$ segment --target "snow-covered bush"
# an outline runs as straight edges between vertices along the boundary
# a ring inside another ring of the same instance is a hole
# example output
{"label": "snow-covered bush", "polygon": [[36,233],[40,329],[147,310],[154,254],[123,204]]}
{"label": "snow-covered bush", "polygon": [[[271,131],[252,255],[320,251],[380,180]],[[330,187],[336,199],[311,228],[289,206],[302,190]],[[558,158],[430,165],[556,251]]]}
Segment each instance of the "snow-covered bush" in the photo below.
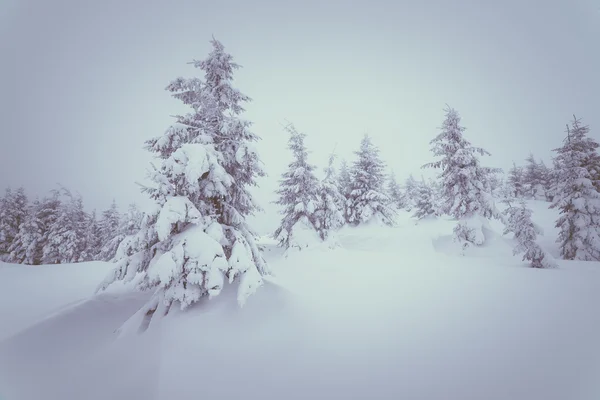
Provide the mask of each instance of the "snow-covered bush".
{"label": "snow-covered bush", "polygon": [[553,268],[557,266],[553,258],[541,248],[537,241],[537,235],[542,233],[540,228],[531,220],[532,212],[527,206],[524,200],[520,199],[519,207],[513,207],[509,199],[505,201],[508,206],[503,213],[507,216],[504,234],[513,233],[517,244],[513,251],[514,255],[523,253],[523,261],[529,261],[534,268]]}

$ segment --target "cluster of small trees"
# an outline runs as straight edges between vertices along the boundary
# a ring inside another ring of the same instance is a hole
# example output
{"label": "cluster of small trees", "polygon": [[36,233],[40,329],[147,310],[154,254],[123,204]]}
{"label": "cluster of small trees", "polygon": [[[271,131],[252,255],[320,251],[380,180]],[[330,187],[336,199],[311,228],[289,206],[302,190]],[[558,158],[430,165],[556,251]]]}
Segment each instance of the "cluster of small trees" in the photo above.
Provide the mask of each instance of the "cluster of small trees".
{"label": "cluster of small trees", "polygon": [[514,162],[512,167],[508,172],[507,181],[507,185],[510,190],[510,195],[516,198],[520,198],[540,200],[552,201],[553,195],[553,191],[557,183],[558,171],[556,164],[551,168],[547,167],[543,161],[536,161],[533,154],[530,154],[524,166],[517,166]]}
{"label": "cluster of small trees", "polygon": [[105,210],[98,220],[95,210],[88,214],[84,209],[82,196],[72,194],[69,190],[62,188],[51,191],[49,195],[40,200],[36,199],[30,203],[24,189],[20,188],[14,191],[9,188],[0,200],[0,257],[7,262],[32,265],[70,263],[98,260],[108,261],[114,257],[118,245],[124,236],[138,229],[141,221],[141,214],[135,204],[130,205],[128,212],[121,215],[114,200],[109,209]]}
{"label": "cluster of small trees", "polygon": [[385,163],[381,159],[378,149],[367,134],[363,137],[359,149],[355,152],[356,158],[351,167],[343,160],[338,175],[334,167],[335,153],[330,155],[323,179],[318,179],[315,173],[316,167],[308,162],[308,151],[305,144],[305,134],[298,131],[293,124],[288,124],[285,128],[289,135],[288,147],[293,156],[293,160],[283,174],[277,193],[279,197],[275,204],[282,206],[283,217],[279,227],[273,234],[283,248],[304,248],[313,237],[323,241],[330,239],[337,230],[347,224],[354,226],[375,221],[388,225],[394,225],[395,207],[403,203],[403,195],[393,176],[386,189]]}
{"label": "cluster of small trees", "polygon": [[[424,166],[441,169],[439,180],[440,188],[438,213],[452,216],[458,223],[454,231],[455,239],[466,247],[470,245],[481,245],[485,239],[483,232],[490,218],[498,218],[506,224],[505,233],[513,233],[517,243],[514,253],[524,253],[523,259],[531,262],[534,267],[550,267],[555,265],[554,261],[536,242],[540,230],[531,220],[532,211],[526,207],[525,199],[545,200],[551,202],[550,208],[558,209],[561,214],[555,225],[560,231],[557,241],[560,245],[562,259],[570,260],[600,260],[600,156],[597,151],[599,144],[588,136],[589,127],[583,125],[576,116],[567,128],[567,135],[562,146],[554,150],[557,154],[553,159],[553,167],[549,168],[530,155],[524,168],[513,165],[503,186],[498,176],[499,170],[480,166],[478,155],[490,154],[485,150],[473,147],[463,137],[464,128],[460,124],[460,117],[454,109],[447,108],[445,121],[438,136],[432,140],[432,152],[442,159]],[[416,216],[422,216],[427,209],[430,214],[435,214],[435,199],[435,195],[423,194]],[[494,202],[494,193],[502,187],[507,207],[503,213],[499,213]],[[407,187],[416,192],[414,181],[407,181]],[[519,201],[519,206],[513,207],[514,199]]]}

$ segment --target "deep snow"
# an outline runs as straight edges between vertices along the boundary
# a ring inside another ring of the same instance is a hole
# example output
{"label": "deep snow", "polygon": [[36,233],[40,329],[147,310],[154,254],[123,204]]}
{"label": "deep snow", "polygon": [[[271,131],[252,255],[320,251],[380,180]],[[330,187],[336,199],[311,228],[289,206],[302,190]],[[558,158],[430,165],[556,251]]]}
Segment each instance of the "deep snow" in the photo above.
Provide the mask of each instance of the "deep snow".
{"label": "deep snow", "polygon": [[[265,255],[277,275],[238,309],[234,288],[227,287],[220,296],[183,312],[173,312],[141,335],[129,330],[115,332],[148,298],[148,293],[133,293],[123,286],[97,296],[90,296],[111,265],[101,263],[35,267],[0,265],[0,399],[167,399],[190,398],[223,399],[425,399],[596,400],[600,398],[600,263],[559,261],[558,270],[533,270],[511,253],[511,239],[500,235],[501,225],[493,223],[482,248],[472,248],[462,257],[450,237],[454,223],[445,219],[416,221],[403,212],[396,228],[380,227],[344,228],[337,236],[340,247],[319,246],[283,255],[270,239],[263,240]],[[542,202],[530,202],[534,220],[546,231],[539,243],[553,255],[558,255],[553,224],[556,214]]]}

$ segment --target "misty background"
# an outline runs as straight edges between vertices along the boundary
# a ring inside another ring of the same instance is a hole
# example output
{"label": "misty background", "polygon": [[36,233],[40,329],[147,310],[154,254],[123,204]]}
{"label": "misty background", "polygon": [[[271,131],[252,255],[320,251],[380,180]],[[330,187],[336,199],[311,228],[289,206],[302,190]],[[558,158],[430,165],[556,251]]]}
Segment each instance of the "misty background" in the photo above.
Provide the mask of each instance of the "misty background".
{"label": "misty background", "polygon": [[530,152],[550,165],[551,149],[561,146],[566,124],[574,113],[592,128],[591,137],[600,138],[600,3],[594,0],[552,1],[368,1],[227,1],[148,1],[4,0],[0,10],[0,70],[2,138],[0,146],[0,188],[24,186],[31,197],[44,195],[59,183],[82,195],[88,209],[106,209],[114,197],[123,212],[129,202],[147,203],[135,182],[143,182],[150,155],[143,148],[144,140],[161,134],[174,121],[170,116],[186,110],[163,89],[177,76],[191,77],[198,72],[187,62],[207,57],[213,34],[243,67],[235,75],[235,86],[253,99],[243,117],[253,122],[253,130],[263,139],[257,146],[268,175],[254,193],[266,212],[257,216],[252,224],[261,232],[274,230],[280,218],[272,202],[280,175],[291,159],[282,125],[288,120],[307,135],[307,147],[312,151],[310,161],[322,170],[332,149],[350,162],[363,134],[368,132],[401,182],[410,174],[432,176],[419,166],[432,160],[428,142],[437,134],[446,102],[461,113],[467,139],[493,153],[482,160],[483,164],[508,169],[514,161],[521,164]]}

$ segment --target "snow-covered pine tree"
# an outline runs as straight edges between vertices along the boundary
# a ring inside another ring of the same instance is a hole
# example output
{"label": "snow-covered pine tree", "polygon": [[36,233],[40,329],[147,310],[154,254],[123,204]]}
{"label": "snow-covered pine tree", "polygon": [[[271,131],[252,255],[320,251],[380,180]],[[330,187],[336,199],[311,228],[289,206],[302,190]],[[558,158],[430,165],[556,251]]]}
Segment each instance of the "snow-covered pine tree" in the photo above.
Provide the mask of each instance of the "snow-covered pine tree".
{"label": "snow-covered pine tree", "polygon": [[12,244],[19,231],[20,226],[25,220],[27,215],[28,203],[27,197],[24,188],[20,186],[15,193],[9,187],[6,191],[0,210],[0,259],[9,257]]}
{"label": "snow-covered pine tree", "polygon": [[554,180],[553,175],[554,173],[552,169],[547,167],[544,161],[542,159],[538,165],[542,187],[542,191],[544,195],[545,201],[551,202],[553,197],[552,190]]}
{"label": "snow-covered pine tree", "polygon": [[40,264],[42,255],[42,249],[41,245],[42,239],[42,228],[37,215],[40,205],[39,200],[35,199],[33,203],[29,206],[23,223],[20,224],[19,231],[15,237],[9,249],[9,253],[8,261],[12,263],[35,265]]}
{"label": "snow-covered pine tree", "polygon": [[287,124],[284,129],[289,133],[288,149],[293,153],[293,160],[288,166],[288,170],[282,174],[279,188],[276,192],[279,197],[275,204],[282,206],[281,214],[283,215],[280,225],[273,235],[279,241],[279,245],[287,249],[291,247],[300,249],[309,245],[321,228],[320,221],[315,214],[319,200],[318,192],[319,182],[314,173],[315,167],[308,162],[308,152],[304,143],[305,134],[299,131],[291,124]]}
{"label": "snow-covered pine tree", "polygon": [[418,183],[416,189],[415,210],[413,217],[418,219],[422,219],[439,215],[436,194],[436,190],[434,182],[426,182],[423,177],[422,180]]}
{"label": "snow-covered pine tree", "polygon": [[96,258],[97,260],[108,261],[112,260],[116,256],[117,249],[124,236],[121,231],[122,217],[118,209],[118,206],[114,198],[110,207],[103,212],[98,223],[100,238],[102,245]]}
{"label": "snow-covered pine tree", "polygon": [[587,136],[590,130],[588,126],[581,124],[581,120],[574,116],[571,126],[567,126],[567,134],[562,147],[555,149],[557,153],[556,162],[560,169],[558,173],[559,177],[553,201],[549,208],[555,208],[559,210],[560,216],[556,222],[556,227],[560,229],[557,241],[560,245],[561,255],[565,260],[600,260],[600,158],[598,151],[599,144],[593,139]]}
{"label": "snow-covered pine tree", "polygon": [[523,253],[522,261],[529,261],[533,268],[553,268],[557,267],[555,260],[546,252],[540,246],[537,242],[537,235],[541,234],[541,230],[537,225],[533,223],[531,218],[532,212],[527,206],[524,199],[521,198],[518,207],[513,207],[510,199],[503,200],[508,206],[503,213],[507,218],[505,219],[506,223],[504,234],[513,233],[517,244],[513,250],[513,254],[518,254]]}
{"label": "snow-covered pine tree", "polygon": [[456,110],[448,106],[445,110],[446,116],[440,132],[431,142],[433,155],[443,157],[438,161],[424,165],[423,167],[441,169],[441,204],[440,211],[459,221],[454,231],[456,241],[462,243],[463,250],[471,244],[480,245],[484,240],[482,229],[487,223],[487,219],[500,216],[495,206],[488,182],[489,175],[500,170],[481,166],[476,154],[485,155],[490,155],[486,150],[472,146],[463,136],[465,128],[460,124],[461,118]]}
{"label": "snow-covered pine tree", "polygon": [[396,179],[394,171],[392,171],[389,176],[388,180],[387,193],[389,198],[391,199],[392,203],[398,210],[406,208],[406,197],[402,191]]}
{"label": "snow-covered pine tree", "polygon": [[345,159],[342,159],[340,166],[340,169],[337,180],[338,188],[340,192],[345,198],[344,209],[344,217],[346,224],[349,220],[349,209],[350,197],[352,181],[350,170]]}
{"label": "snow-covered pine tree", "polygon": [[405,209],[410,212],[414,209],[418,196],[419,183],[411,173],[404,183],[405,203]]}
{"label": "snow-covered pine tree", "polygon": [[143,216],[136,203],[131,203],[128,208],[127,212],[125,213],[121,219],[121,225],[120,229],[121,233],[126,236],[135,235],[141,229],[141,225]]}
{"label": "snow-covered pine tree", "polygon": [[512,193],[512,197],[517,198],[521,198],[525,195],[523,184],[524,177],[523,176],[523,171],[522,167],[518,166],[513,162],[512,168],[508,171],[507,184],[510,189]]}
{"label": "snow-covered pine tree", "polygon": [[79,258],[79,262],[92,261],[97,259],[102,247],[102,243],[99,224],[98,223],[95,209],[90,214],[86,214],[84,232],[84,241],[83,239],[84,246]]}
{"label": "snow-covered pine tree", "polygon": [[543,172],[540,166],[534,157],[532,153],[530,153],[526,160],[526,164],[524,170],[523,178],[525,191],[528,198],[539,200],[545,199],[544,187],[543,182]]}
{"label": "snow-covered pine tree", "polygon": [[66,199],[60,206],[55,220],[48,226],[47,239],[43,251],[43,259],[50,264],[55,264],[74,263],[79,261],[81,253],[85,246],[85,221],[86,217],[83,208],[83,203],[80,196],[74,196],[67,188],[61,188],[56,195],[59,196],[61,192]]}
{"label": "snow-covered pine tree", "polygon": [[335,153],[331,153],[328,160],[328,164],[325,170],[325,176],[319,184],[317,191],[319,198],[317,209],[315,213],[319,228],[318,229],[322,240],[326,240],[330,238],[334,232],[343,226],[346,223],[344,214],[346,198],[340,191],[337,184],[334,165],[335,157]]}
{"label": "snow-covered pine tree", "polygon": [[355,152],[357,158],[353,165],[351,172],[352,179],[349,206],[349,223],[353,225],[377,221],[386,225],[393,225],[396,213],[390,206],[392,201],[385,192],[384,184],[385,182],[385,163],[380,159],[379,150],[372,142],[370,138],[366,133],[361,142],[359,150]]}
{"label": "snow-covered pine tree", "polygon": [[60,197],[60,192],[56,190],[51,191],[51,196],[45,198],[41,201],[39,209],[37,213],[37,220],[41,228],[41,239],[40,243],[42,254],[41,264],[51,264],[56,263],[54,244],[50,242],[51,227],[55,224],[59,216],[59,214],[63,206]]}
{"label": "snow-covered pine tree", "polygon": [[247,225],[246,218],[258,208],[249,192],[249,186],[255,185],[255,177],[264,175],[252,143],[259,138],[249,130],[250,122],[241,120],[239,116],[244,110],[242,104],[251,100],[232,86],[234,69],[240,68],[214,37],[211,42],[213,49],[205,60],[193,62],[194,66],[204,72],[204,78],[176,79],[166,88],[178,99],[191,108],[188,114],[177,117],[177,122],[168,129],[164,135],[147,141],[146,148],[158,157],[160,164],[149,173],[154,186],[144,190],[156,203],[156,210],[145,213],[140,232],[119,245],[116,268],[99,287],[101,291],[117,280],[130,280],[137,276],[136,283],[139,288],[155,290],[153,299],[136,314],[149,323],[154,315],[165,315],[175,302],[183,309],[200,300],[218,295],[224,287],[226,278],[230,283],[238,281],[238,304],[243,305],[246,300],[263,282],[262,275],[268,274],[268,268],[255,243],[255,235]]}

